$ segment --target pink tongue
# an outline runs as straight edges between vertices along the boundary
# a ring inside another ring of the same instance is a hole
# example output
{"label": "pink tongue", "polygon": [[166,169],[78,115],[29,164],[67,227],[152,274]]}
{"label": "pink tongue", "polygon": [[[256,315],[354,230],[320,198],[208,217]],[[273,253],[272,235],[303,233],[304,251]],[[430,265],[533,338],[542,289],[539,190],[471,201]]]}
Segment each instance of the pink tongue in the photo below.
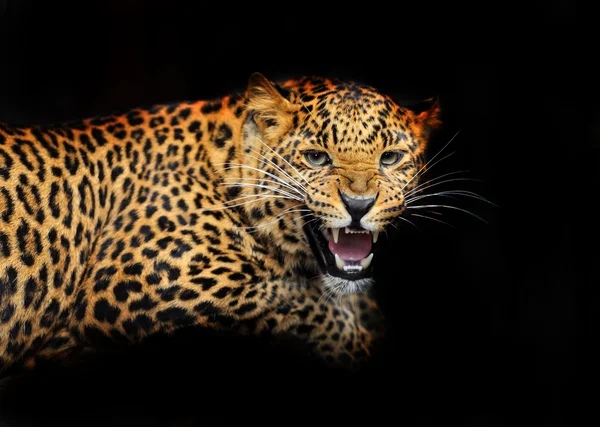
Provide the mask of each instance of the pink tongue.
{"label": "pink tongue", "polygon": [[335,243],[332,234],[330,237],[328,246],[331,252],[338,255],[342,259],[348,261],[357,261],[361,260],[369,255],[372,247],[372,236],[366,233],[358,234],[346,234],[344,228],[339,231],[338,243]]}

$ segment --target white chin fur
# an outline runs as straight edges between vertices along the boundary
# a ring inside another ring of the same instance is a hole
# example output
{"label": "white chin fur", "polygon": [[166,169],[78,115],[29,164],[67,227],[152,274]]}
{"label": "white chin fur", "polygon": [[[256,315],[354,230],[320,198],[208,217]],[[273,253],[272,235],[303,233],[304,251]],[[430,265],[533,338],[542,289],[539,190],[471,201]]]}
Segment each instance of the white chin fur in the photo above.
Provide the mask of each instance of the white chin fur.
{"label": "white chin fur", "polygon": [[361,293],[367,291],[368,289],[375,281],[371,278],[361,279],[353,281],[326,274],[322,276],[325,289],[327,292],[331,292],[336,295],[342,296]]}

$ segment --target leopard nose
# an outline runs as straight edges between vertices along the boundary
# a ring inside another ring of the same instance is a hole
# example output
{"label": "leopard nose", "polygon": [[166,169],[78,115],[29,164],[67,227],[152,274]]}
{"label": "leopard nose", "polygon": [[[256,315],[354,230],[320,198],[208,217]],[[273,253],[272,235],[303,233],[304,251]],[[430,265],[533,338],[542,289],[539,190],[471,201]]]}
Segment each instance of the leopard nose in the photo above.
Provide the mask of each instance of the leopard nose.
{"label": "leopard nose", "polygon": [[375,203],[377,197],[369,197],[351,196],[340,192],[340,197],[352,219],[352,224],[351,222],[350,227],[361,228],[360,220],[365,216]]}

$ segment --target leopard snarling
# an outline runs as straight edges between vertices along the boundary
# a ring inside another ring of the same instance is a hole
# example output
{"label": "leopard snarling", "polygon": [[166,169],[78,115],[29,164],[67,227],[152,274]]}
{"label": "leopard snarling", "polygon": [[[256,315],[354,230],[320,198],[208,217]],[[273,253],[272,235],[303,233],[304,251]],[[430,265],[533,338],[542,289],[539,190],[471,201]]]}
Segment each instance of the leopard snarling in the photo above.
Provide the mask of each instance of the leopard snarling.
{"label": "leopard snarling", "polygon": [[377,258],[377,244],[386,228],[404,212],[406,193],[417,185],[429,132],[439,125],[437,102],[422,112],[412,112],[368,86],[314,77],[274,84],[254,73],[245,94],[216,100],[160,106],[61,126],[21,128],[0,125],[0,371],[18,362],[32,365],[35,359],[69,355],[75,350],[109,341],[138,342],[148,335],[192,326],[297,337],[310,345],[322,360],[355,366],[367,358],[376,332],[366,320],[378,317],[377,307],[368,292]]}

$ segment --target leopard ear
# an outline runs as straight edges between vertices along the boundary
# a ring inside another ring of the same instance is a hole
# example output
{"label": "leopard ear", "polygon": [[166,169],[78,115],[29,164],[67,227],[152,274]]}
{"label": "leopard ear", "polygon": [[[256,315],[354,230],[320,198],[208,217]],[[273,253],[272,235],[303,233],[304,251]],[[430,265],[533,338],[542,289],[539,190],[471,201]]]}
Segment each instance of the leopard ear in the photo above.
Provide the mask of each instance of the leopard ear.
{"label": "leopard ear", "polygon": [[440,127],[442,123],[440,117],[440,103],[438,97],[432,97],[425,100],[403,105],[409,110],[413,120],[411,127],[420,140],[421,149],[425,149],[427,143],[430,138],[432,131]]}
{"label": "leopard ear", "polygon": [[275,86],[260,73],[253,73],[249,80],[248,89],[248,100],[247,107],[262,134],[271,139],[282,135],[292,127],[293,121],[293,113],[298,110],[297,106],[286,99]]}
{"label": "leopard ear", "polygon": [[440,127],[442,123],[440,119],[440,106],[439,97],[436,96],[422,101],[409,107],[415,115],[415,119],[418,125],[422,127],[426,133],[432,130]]}

